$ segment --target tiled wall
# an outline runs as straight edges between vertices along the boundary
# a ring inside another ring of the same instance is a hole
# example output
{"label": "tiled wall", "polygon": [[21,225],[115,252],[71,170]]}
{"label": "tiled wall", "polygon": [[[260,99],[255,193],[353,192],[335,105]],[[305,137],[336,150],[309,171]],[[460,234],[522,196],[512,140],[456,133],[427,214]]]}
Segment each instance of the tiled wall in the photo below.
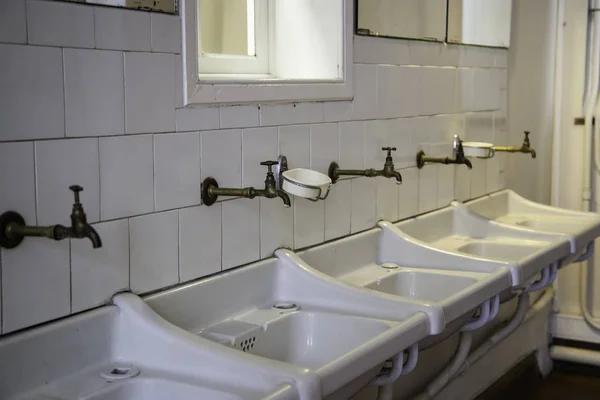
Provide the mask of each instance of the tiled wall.
{"label": "tiled wall", "polygon": [[[430,165],[419,171],[415,167],[415,153],[420,146],[433,155],[448,153],[452,134],[460,133],[463,138],[506,144],[506,51],[362,37],[354,37],[355,97],[353,101],[182,109],[179,17],[48,1],[0,0],[0,211],[18,210],[29,224],[68,224],[72,201],[69,184],[84,185],[82,200],[89,219],[102,237],[105,246],[93,251],[89,240],[60,241],[28,238],[18,249],[1,251],[1,297],[2,334],[104,304],[116,291],[131,290],[140,294],[181,283],[270,256],[280,246],[301,248],[373,227],[378,219],[397,220],[447,205],[452,198],[469,199],[504,187],[503,158],[474,162],[473,172],[461,167]],[[222,187],[263,186],[265,170],[259,163],[285,153],[292,167],[308,167],[325,172],[330,161],[338,160],[342,168],[382,167],[385,158],[381,146],[396,145],[395,161],[405,180],[399,187],[390,179],[346,178],[334,186],[327,201],[315,203],[296,198],[291,209],[284,209],[280,199],[228,199],[210,207],[200,205],[200,184],[203,177],[214,176]]]}

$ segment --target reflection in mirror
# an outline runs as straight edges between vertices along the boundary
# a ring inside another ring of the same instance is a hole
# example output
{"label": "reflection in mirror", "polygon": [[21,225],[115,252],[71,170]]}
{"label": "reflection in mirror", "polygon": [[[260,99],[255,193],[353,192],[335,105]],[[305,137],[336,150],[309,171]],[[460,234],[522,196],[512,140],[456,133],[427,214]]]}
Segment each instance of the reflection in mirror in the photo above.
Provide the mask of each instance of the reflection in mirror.
{"label": "reflection in mirror", "polygon": [[512,1],[508,0],[449,0],[448,8],[448,35],[447,42],[454,43],[509,48],[510,40],[511,16]]}
{"label": "reflection in mirror", "polygon": [[438,41],[444,41],[446,36],[446,18],[447,0],[358,0],[358,21],[357,34]]}
{"label": "reflection in mirror", "polygon": [[177,0],[63,0],[65,1],[81,3],[94,4],[126,8],[149,11],[158,11],[168,13],[177,13]]}
{"label": "reflection in mirror", "polygon": [[254,0],[202,0],[198,9],[201,31],[201,44],[203,53],[216,54],[242,55],[255,56],[254,11]]}

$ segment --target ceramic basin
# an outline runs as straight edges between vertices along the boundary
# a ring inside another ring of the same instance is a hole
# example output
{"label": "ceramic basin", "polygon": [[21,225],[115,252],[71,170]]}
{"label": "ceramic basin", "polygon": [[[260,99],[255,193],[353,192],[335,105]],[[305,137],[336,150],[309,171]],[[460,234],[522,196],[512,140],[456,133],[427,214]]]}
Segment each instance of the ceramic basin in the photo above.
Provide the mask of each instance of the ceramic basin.
{"label": "ceramic basin", "polygon": [[545,205],[533,202],[522,197],[510,190],[505,190],[465,203],[466,208],[471,212],[503,224],[527,228],[533,230],[567,235],[571,245],[571,257],[562,263],[566,264],[578,258],[584,253],[586,257],[591,256],[591,252],[586,252],[589,244],[600,235],[600,215],[594,213],[569,210]]}
{"label": "ceramic basin", "polygon": [[527,245],[526,244],[506,243],[490,241],[475,241],[462,246],[457,249],[458,251],[484,258],[505,259],[517,262],[522,259],[533,256],[537,252],[544,248],[544,244],[534,243]]}
{"label": "ceramic basin", "polygon": [[464,276],[455,276],[437,273],[411,270],[406,270],[383,278],[364,286],[367,288],[377,290],[385,293],[414,298],[425,301],[440,302],[449,297],[466,289],[477,282],[477,279]]}
{"label": "ceramic basin", "polygon": [[150,400],[162,400],[170,398],[174,398],[180,400],[194,400],[204,398],[218,400],[243,400],[241,396],[182,383],[177,383],[159,379],[146,379],[142,378],[111,385],[105,389],[98,392],[87,396],[80,397],[80,400],[135,400],[139,399]]}
{"label": "ceramic basin", "polygon": [[[406,240],[438,249],[445,252],[466,255],[484,265],[490,261],[502,263],[511,271],[512,285],[516,287],[530,284],[543,272],[555,268],[572,254],[569,237],[563,233],[543,232],[520,226],[502,224],[472,212],[463,203],[453,202],[449,207],[421,216],[400,222],[395,225]],[[470,264],[469,270],[480,271],[480,267]]]}
{"label": "ceramic basin", "polygon": [[[43,399],[64,400],[77,400],[197,399],[201,398],[220,399],[270,399],[289,400],[301,398],[288,377],[296,373],[302,376],[302,370],[261,371],[261,364],[253,365],[233,351],[231,355],[217,353],[209,346],[203,346],[194,335],[183,334],[155,315],[140,298],[132,294],[122,294],[114,301],[119,305],[107,306],[0,339],[0,399],[37,400]],[[227,374],[236,374],[236,385],[232,386]]]}
{"label": "ceramic basin", "polygon": [[[421,340],[430,334],[430,322],[427,312],[438,312],[436,308],[414,301],[398,302],[391,296],[377,296],[376,292],[349,286],[297,264],[276,259],[270,259],[221,275],[147,297],[146,304],[162,318],[202,341],[242,356],[249,361],[262,365],[263,371],[286,371],[295,382],[302,382],[303,376],[292,373],[296,369],[318,379],[319,387],[308,387],[305,392],[308,398],[320,398],[341,393],[347,398],[376,377],[387,359],[408,352]],[[299,391],[304,392],[304,385],[300,385]]]}

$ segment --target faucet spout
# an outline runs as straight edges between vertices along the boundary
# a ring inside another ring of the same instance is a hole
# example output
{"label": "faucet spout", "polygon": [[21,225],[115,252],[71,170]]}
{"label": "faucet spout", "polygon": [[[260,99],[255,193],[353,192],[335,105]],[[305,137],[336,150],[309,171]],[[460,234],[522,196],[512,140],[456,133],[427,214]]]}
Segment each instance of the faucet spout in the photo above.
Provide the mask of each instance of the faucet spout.
{"label": "faucet spout", "polygon": [[396,184],[400,185],[401,183],[402,185],[402,177],[399,171],[395,171],[395,169],[392,174],[395,178],[396,180]]}
{"label": "faucet spout", "polygon": [[88,226],[85,233],[85,237],[87,237],[92,243],[92,245],[94,249],[102,247],[102,242],[100,237],[96,231],[92,226]]}
{"label": "faucet spout", "polygon": [[467,158],[464,158],[463,162],[467,167],[469,170],[472,169],[472,165],[471,161]]}
{"label": "faucet spout", "polygon": [[283,190],[279,189],[276,192],[277,197],[281,198],[284,204],[284,207],[287,208],[291,207],[291,202],[289,196]]}

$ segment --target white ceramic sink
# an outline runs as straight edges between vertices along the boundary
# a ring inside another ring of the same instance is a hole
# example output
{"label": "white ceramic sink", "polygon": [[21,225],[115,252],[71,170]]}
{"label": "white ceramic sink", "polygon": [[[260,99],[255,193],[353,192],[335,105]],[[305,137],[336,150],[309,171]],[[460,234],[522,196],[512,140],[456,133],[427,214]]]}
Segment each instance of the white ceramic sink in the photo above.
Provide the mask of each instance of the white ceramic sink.
{"label": "white ceramic sink", "polygon": [[156,313],[181,329],[195,335],[201,341],[235,352],[250,361],[264,363],[266,370],[294,372],[292,368],[301,369],[318,378],[319,389],[296,383],[304,378],[296,374],[290,374],[290,378],[308,398],[320,398],[332,395],[347,398],[375,378],[386,360],[396,355],[413,351],[414,345],[430,334],[429,312],[436,316],[439,309],[416,301],[397,302],[394,296],[378,296],[374,291],[352,287],[288,261],[270,259],[211,278],[147,297],[146,302]]}
{"label": "white ceramic sink", "polygon": [[[347,284],[376,292],[381,296],[391,297],[404,301],[419,301],[441,309],[443,313],[443,327],[459,319],[470,316],[475,308],[482,307],[489,308],[499,294],[511,287],[511,272],[501,263],[483,263],[479,272],[474,271],[476,265],[471,257],[441,251],[403,238],[396,227],[386,222],[381,222],[380,227],[327,244],[303,251],[294,256],[287,252],[277,251],[275,256],[299,263],[305,263],[307,268],[311,268]],[[432,329],[432,334],[441,334],[445,329]],[[472,266],[471,270],[463,269],[468,266]]]}
{"label": "white ceramic sink", "polygon": [[[201,346],[197,337],[178,330],[156,316],[138,296],[124,293],[119,306],[108,306],[0,339],[0,398],[19,400],[108,400],[169,399],[194,400],[199,398],[222,399],[275,399],[286,400],[299,399],[299,394],[288,376],[306,374],[301,369],[285,368],[279,372],[265,371],[260,364],[255,365],[233,351],[229,357],[215,353],[213,348]],[[236,385],[232,385],[228,374],[235,376]],[[313,377],[314,386],[318,387],[318,381]]]}
{"label": "white ceramic sink", "polygon": [[[395,224],[403,237],[407,240],[447,252],[464,255],[476,259],[481,266],[491,262],[502,262],[511,272],[513,286],[529,285],[541,272],[544,280],[549,274],[555,277],[555,270],[571,253],[569,237],[563,233],[542,232],[519,226],[512,226],[501,224],[471,212],[461,203],[453,202],[452,205],[443,209]],[[480,271],[479,266],[472,269],[470,265],[467,270]],[[550,281],[537,281],[545,286]]]}
{"label": "white ceramic sink", "polygon": [[[600,215],[594,213],[569,210],[545,205],[533,202],[522,197],[510,190],[505,190],[471,201],[465,204],[469,211],[504,224],[527,228],[538,231],[542,231],[567,235],[570,239],[572,256],[565,264],[576,259],[584,254],[593,240],[600,236]],[[584,255],[589,258],[592,251]]]}

